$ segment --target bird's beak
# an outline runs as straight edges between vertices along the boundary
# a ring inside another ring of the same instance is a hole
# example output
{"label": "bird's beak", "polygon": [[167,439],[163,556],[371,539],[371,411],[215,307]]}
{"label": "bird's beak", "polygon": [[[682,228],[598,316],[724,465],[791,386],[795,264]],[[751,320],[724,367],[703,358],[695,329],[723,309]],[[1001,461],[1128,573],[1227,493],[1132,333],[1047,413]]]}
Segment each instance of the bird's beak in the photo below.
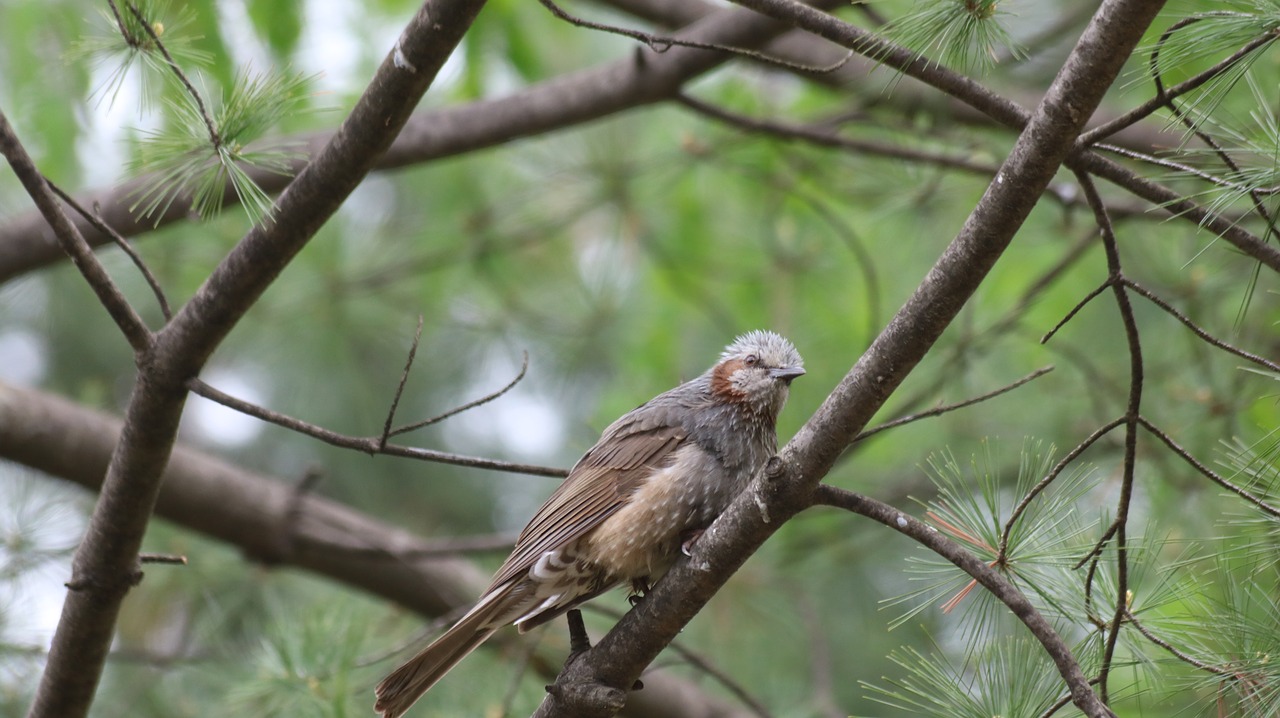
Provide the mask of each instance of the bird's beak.
{"label": "bird's beak", "polygon": [[769,374],[772,378],[780,380],[789,385],[793,379],[803,375],[806,373],[803,368],[791,366],[793,367],[781,367],[768,370]]}

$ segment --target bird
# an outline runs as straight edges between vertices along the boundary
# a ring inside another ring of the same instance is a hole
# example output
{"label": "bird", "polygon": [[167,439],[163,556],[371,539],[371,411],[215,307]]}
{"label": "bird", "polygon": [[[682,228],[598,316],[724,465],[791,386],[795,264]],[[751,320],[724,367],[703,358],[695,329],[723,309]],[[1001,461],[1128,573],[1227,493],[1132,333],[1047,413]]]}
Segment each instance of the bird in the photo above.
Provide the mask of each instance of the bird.
{"label": "bird", "polygon": [[776,420],[786,400],[792,380],[804,374],[803,360],[791,342],[772,331],[755,330],[737,337],[708,371],[659,395],[608,425],[598,442],[584,454],[520,533],[513,549],[475,605],[448,630],[411,659],[390,673],[376,688],[375,711],[385,718],[398,718],[451,669],[499,629],[513,623],[522,634],[615,587],[629,583],[634,593],[643,594],[683,555],[777,451]]}

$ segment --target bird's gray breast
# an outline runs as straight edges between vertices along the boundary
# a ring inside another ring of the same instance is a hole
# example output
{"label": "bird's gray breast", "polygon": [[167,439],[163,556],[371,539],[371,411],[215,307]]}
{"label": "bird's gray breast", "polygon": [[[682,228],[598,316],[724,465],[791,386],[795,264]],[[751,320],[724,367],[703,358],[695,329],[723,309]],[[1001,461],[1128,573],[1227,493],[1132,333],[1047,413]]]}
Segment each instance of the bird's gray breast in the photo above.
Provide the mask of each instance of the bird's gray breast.
{"label": "bird's gray breast", "polygon": [[689,434],[689,439],[700,447],[701,465],[687,473],[691,480],[706,482],[699,493],[706,497],[706,506],[699,507],[702,519],[708,522],[718,516],[747,485],[776,450],[776,434],[771,422],[766,423],[732,406],[712,406],[695,413],[695,420],[685,427]]}

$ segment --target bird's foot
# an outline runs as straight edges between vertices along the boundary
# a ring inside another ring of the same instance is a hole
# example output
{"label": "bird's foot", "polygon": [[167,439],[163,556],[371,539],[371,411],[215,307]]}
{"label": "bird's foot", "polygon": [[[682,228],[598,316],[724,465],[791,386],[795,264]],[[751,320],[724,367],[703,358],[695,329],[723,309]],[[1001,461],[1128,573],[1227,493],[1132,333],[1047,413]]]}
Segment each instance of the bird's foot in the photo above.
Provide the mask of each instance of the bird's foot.
{"label": "bird's foot", "polygon": [[680,549],[681,553],[687,557],[691,557],[691,552],[694,545],[704,532],[704,529],[695,529],[682,534]]}
{"label": "bird's foot", "polygon": [[570,636],[570,651],[563,666],[568,666],[580,656],[590,650],[591,645],[580,610],[572,609],[566,613]]}
{"label": "bird's foot", "polygon": [[643,599],[650,591],[652,587],[647,576],[631,579],[631,592],[627,599],[630,604],[633,608],[640,603]]}

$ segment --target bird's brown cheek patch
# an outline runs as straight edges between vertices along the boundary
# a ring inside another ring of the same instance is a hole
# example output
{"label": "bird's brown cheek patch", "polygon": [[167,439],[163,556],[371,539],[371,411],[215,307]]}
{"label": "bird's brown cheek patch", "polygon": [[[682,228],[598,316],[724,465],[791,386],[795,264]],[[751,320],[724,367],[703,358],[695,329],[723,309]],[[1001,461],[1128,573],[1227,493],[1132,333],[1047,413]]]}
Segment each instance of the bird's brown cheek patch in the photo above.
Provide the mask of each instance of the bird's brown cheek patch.
{"label": "bird's brown cheek patch", "polygon": [[731,383],[733,373],[746,366],[741,359],[731,359],[719,363],[712,372],[710,386],[713,393],[730,401],[742,401],[745,397],[745,393]]}

